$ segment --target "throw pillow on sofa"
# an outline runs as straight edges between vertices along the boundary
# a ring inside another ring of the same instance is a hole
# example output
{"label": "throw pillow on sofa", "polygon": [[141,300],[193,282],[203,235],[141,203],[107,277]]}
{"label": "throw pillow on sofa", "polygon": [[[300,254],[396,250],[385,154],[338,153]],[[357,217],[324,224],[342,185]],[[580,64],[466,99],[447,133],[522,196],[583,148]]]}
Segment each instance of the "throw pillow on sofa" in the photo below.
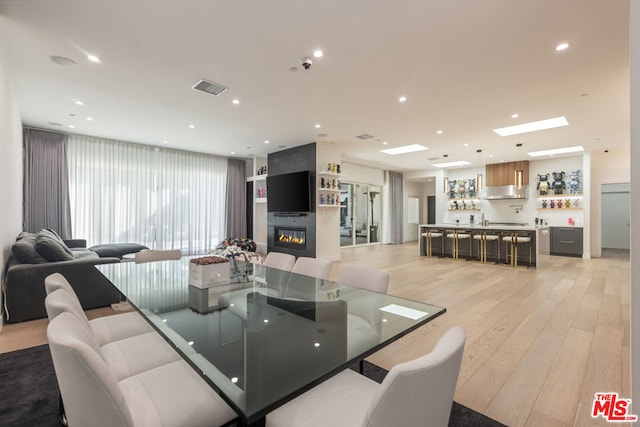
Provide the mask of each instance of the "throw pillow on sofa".
{"label": "throw pillow on sofa", "polygon": [[21,263],[32,264],[39,264],[49,262],[38,253],[35,248],[36,242],[35,234],[32,236],[19,236],[19,240],[13,243],[11,247],[11,252],[14,258]]}
{"label": "throw pillow on sofa", "polygon": [[61,243],[49,230],[42,230],[37,233],[35,248],[39,255],[45,258],[46,260],[54,262],[59,261],[73,260],[75,258],[71,254],[71,250],[63,243]]}
{"label": "throw pillow on sofa", "polygon": [[43,233],[41,234],[46,234],[59,243],[63,248],[69,255],[73,256],[73,253],[69,247],[65,244],[63,240],[54,229],[42,229],[36,234]]}

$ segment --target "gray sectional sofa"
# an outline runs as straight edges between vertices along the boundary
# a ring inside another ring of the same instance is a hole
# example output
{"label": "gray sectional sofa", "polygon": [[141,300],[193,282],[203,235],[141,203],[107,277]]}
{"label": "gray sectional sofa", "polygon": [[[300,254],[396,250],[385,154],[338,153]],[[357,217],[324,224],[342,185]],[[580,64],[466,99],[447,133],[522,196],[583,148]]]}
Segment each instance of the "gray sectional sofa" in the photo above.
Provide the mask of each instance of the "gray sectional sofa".
{"label": "gray sectional sofa", "polygon": [[46,317],[44,301],[46,294],[43,280],[49,275],[56,272],[63,274],[74,289],[84,309],[108,306],[121,300],[121,295],[95,267],[94,265],[121,262],[117,257],[101,257],[96,253],[86,248],[86,242],[82,240],[63,241],[53,230],[42,230],[37,233],[21,233],[13,245],[3,281],[4,302],[5,306],[4,317],[6,322],[17,322]]}

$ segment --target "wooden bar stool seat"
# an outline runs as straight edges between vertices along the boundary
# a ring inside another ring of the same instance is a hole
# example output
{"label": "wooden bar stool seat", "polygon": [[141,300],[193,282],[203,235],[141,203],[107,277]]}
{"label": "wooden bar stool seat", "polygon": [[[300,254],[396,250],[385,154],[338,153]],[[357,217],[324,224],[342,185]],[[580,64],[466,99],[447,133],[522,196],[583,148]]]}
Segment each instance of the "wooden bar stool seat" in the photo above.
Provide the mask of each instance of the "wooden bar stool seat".
{"label": "wooden bar stool seat", "polygon": [[452,239],[452,257],[455,259],[459,259],[459,244],[460,240],[469,240],[469,249],[468,258],[472,258],[472,252],[471,235],[469,232],[465,231],[454,230],[450,230],[447,234],[447,238]]}
{"label": "wooden bar stool seat", "polygon": [[436,229],[430,229],[426,232],[421,234],[423,238],[424,236],[426,242],[425,247],[425,252],[427,257],[432,257],[433,243],[433,239],[440,239],[441,246],[439,256],[444,256],[444,233]]}
{"label": "wooden bar stool seat", "polygon": [[[529,267],[531,265],[532,257],[532,238],[530,233],[521,233],[515,232],[503,236],[503,240],[508,248],[510,250],[505,250],[505,261],[514,267],[518,267],[518,245],[528,244],[529,248],[528,263]],[[509,255],[511,258],[511,262],[509,262]]]}
{"label": "wooden bar stool seat", "polygon": [[499,261],[500,257],[500,236],[496,234],[484,232],[473,234],[473,239],[478,242],[478,260],[484,263],[488,262],[487,261],[487,242],[497,242],[498,255],[497,258]]}

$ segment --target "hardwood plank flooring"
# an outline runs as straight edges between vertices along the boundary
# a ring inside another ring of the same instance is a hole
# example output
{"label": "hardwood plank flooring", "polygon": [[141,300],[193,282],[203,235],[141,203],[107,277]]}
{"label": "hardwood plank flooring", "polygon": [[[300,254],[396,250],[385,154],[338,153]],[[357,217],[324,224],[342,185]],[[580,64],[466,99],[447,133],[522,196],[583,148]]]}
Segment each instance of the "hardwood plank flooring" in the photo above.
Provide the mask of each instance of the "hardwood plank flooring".
{"label": "hardwood plank flooring", "polygon": [[[420,257],[416,242],[400,245],[376,245],[341,249],[341,263],[361,264],[390,271],[389,293],[446,307],[447,313],[370,357],[369,361],[387,369],[397,364],[429,352],[439,337],[451,326],[460,325],[465,328],[467,339],[455,400],[510,426],[606,426],[605,420],[591,418],[591,408],[595,392],[618,391],[622,397],[630,398],[630,308],[629,251],[604,251],[603,258],[587,260],[576,258],[547,256],[542,258],[543,266],[537,269],[513,268],[509,266]],[[0,332],[0,353],[46,343],[46,319],[7,325]],[[111,308],[89,311],[91,317],[112,314]],[[332,278],[336,277],[339,266],[337,262],[332,271]]]}

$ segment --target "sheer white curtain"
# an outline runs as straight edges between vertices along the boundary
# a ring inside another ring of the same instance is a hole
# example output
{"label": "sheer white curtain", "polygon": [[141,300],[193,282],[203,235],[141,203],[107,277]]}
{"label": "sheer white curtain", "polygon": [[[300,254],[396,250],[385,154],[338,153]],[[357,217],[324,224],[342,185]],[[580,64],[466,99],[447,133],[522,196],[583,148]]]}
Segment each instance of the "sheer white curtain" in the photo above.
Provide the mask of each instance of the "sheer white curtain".
{"label": "sheer white curtain", "polygon": [[133,242],[143,244],[155,249],[180,249],[185,253],[200,253],[210,250],[224,237],[227,160],[216,156],[173,150],[166,150],[143,145],[72,134],[69,138],[68,148],[71,215],[74,235],[87,240],[89,245],[105,243]]}

